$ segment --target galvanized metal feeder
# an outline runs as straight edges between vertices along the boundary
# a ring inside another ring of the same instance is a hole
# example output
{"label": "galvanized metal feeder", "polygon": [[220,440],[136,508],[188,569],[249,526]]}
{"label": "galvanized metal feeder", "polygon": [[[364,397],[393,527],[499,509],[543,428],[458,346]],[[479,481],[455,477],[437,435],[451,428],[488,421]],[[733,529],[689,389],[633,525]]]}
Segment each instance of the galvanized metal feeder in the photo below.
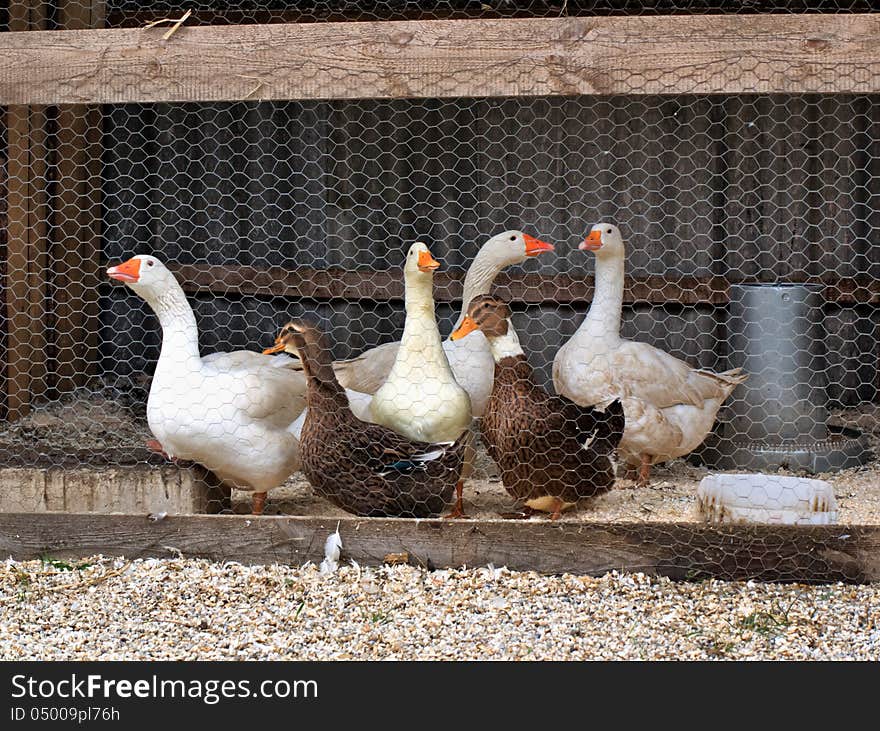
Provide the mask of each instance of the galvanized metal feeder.
{"label": "galvanized metal feeder", "polygon": [[811,285],[759,285],[731,285],[728,326],[729,364],[749,374],[749,379],[737,389],[721,415],[719,427],[699,456],[703,464],[718,469],[775,470],[781,468],[817,473],[830,472],[864,464],[871,456],[866,438],[857,429],[828,425],[827,366],[822,314],[823,300],[820,287]]}

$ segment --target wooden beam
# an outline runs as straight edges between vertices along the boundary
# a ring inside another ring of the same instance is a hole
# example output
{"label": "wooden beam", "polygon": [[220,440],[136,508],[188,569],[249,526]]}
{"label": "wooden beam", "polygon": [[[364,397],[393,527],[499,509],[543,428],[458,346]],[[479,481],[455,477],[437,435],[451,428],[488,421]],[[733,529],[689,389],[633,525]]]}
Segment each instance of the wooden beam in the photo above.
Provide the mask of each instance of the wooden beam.
{"label": "wooden beam", "polygon": [[[103,115],[100,106],[64,105],[57,107],[57,197],[53,212],[52,280],[53,330],[53,385],[61,394],[87,383],[98,362],[99,328],[98,284],[100,280],[101,166],[101,150]],[[103,26],[104,0],[60,0],[58,21],[62,27],[70,29],[94,28]]]}
{"label": "wooden beam", "polygon": [[880,526],[712,526],[695,523],[583,523],[519,522],[500,520],[464,521],[253,516],[170,516],[154,523],[145,515],[43,513],[0,513],[0,555],[26,561],[47,553],[60,557],[81,557],[97,554],[125,556],[129,558],[183,556],[254,563],[300,563],[322,560],[325,537],[339,525],[343,543],[343,557],[368,565],[379,565],[387,554],[407,552],[413,564],[438,568],[493,565],[552,574],[565,573],[600,575],[612,570],[637,571],[689,580],[704,579],[821,582],[868,582],[880,580]]}
{"label": "wooden beam", "polygon": [[[398,271],[299,268],[290,270],[279,267],[264,269],[247,266],[214,266],[170,265],[187,292],[196,293],[297,297],[311,299],[394,301],[403,299],[404,287],[402,277]],[[502,272],[497,278],[493,291],[507,299],[535,304],[548,302],[573,303],[592,300],[594,286],[592,276],[550,275],[516,272]],[[624,300],[630,303],[638,301],[658,303],[679,302],[686,304],[714,304],[727,302],[727,281],[719,277],[696,278],[652,276],[638,279],[627,278]],[[434,299],[439,302],[454,302],[462,299],[464,273],[440,272],[434,275]]]}
{"label": "wooden beam", "polygon": [[[338,299],[345,300],[397,301],[403,299],[403,281],[398,271],[332,268],[328,269],[301,268],[289,269],[277,267],[169,265],[186,291],[195,294],[269,296],[326,300]],[[643,277],[626,277],[624,301],[629,303],[698,305],[723,305],[729,301],[729,286],[733,283],[747,284],[760,282],[759,278],[707,276],[654,275]],[[573,304],[591,301],[594,293],[593,275],[542,274],[505,271],[498,276],[493,291],[509,300],[535,304],[548,303]],[[880,304],[880,282],[828,276],[820,277],[802,276],[785,280],[794,283],[811,283],[823,286],[826,300],[845,304]],[[434,297],[437,302],[455,302],[461,300],[464,275],[460,273],[439,272],[434,276]]]}
{"label": "wooden beam", "polygon": [[161,40],[166,28],[7,33],[0,35],[0,104],[106,103],[282,99],[460,97],[598,94],[873,93],[880,91],[880,14],[611,16],[543,19],[493,19],[232,26],[182,27],[168,40]]}
{"label": "wooden beam", "polygon": [[[233,25],[237,24],[348,21],[360,22],[375,19],[378,12],[358,8],[357,4],[331,3],[324,4],[306,3],[300,9],[278,7],[272,10],[225,8],[218,10],[194,8],[191,18],[191,25]],[[494,7],[488,4],[474,5],[463,0],[442,5],[427,3],[423,9],[416,3],[384,4],[379,12],[383,21],[405,20],[472,19],[477,15],[482,19],[493,18],[534,17],[536,11],[530,8],[528,3],[497,3]],[[589,0],[589,3],[573,2],[566,7],[576,16],[579,8],[587,7],[598,16],[624,12],[637,13],[645,8],[644,0]],[[146,9],[134,10],[113,10],[108,13],[107,27],[141,27],[152,21],[167,17],[169,12]],[[687,0],[687,13],[721,13],[742,12],[744,4],[742,0]],[[870,0],[849,0],[847,7],[850,12],[871,12],[874,8]],[[779,5],[778,0],[748,3],[755,13]],[[675,2],[654,2],[652,8],[674,12]],[[801,8],[808,3],[796,2]]]}
{"label": "wooden beam", "polygon": [[[7,148],[7,239],[6,286],[2,294],[5,299],[7,333],[5,383],[6,402],[5,417],[11,421],[28,414],[33,395],[45,392],[46,384],[46,314],[48,247],[48,197],[46,111],[44,107],[13,105],[6,108]],[[45,4],[34,0],[12,3],[10,10],[10,30],[29,32],[0,34],[4,35],[26,35],[46,26]]]}
{"label": "wooden beam", "polygon": [[[270,10],[225,8],[217,10],[206,8],[193,10],[186,25],[237,25],[330,22],[363,22],[377,19],[377,13],[363,10],[356,6],[333,8],[329,5],[322,8],[313,4],[300,9],[278,8]],[[383,7],[380,12],[382,21],[458,19],[474,19],[473,9],[450,7],[446,8],[430,7],[426,9],[414,8],[402,3],[398,8]],[[151,22],[173,16],[168,10],[124,10],[114,9],[107,12],[107,28],[141,28]],[[533,14],[526,10],[485,9],[480,8],[480,18],[529,17]]]}
{"label": "wooden beam", "polygon": [[7,266],[8,221],[7,210],[8,187],[7,182],[7,164],[8,150],[6,144],[6,127],[8,119],[6,114],[0,114],[0,422],[7,419],[7,396],[8,392],[7,367],[8,360],[7,353],[8,326],[7,303],[7,298],[4,293],[8,291]]}

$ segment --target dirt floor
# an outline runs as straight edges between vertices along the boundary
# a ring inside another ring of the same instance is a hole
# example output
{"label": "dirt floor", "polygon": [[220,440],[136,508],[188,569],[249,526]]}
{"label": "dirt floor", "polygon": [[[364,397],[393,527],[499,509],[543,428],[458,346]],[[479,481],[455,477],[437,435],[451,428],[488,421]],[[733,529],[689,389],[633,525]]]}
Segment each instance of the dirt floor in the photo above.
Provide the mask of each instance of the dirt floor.
{"label": "dirt floor", "polygon": [[[163,464],[162,459],[145,449],[144,444],[150,436],[144,420],[139,394],[121,395],[110,392],[70,398],[38,408],[27,417],[0,429],[0,464],[8,466],[31,466],[124,465],[142,463]],[[709,470],[678,460],[667,465],[655,467],[650,487],[636,488],[631,480],[619,479],[614,490],[591,501],[564,515],[564,521],[694,521],[699,519],[695,507],[696,487]],[[838,503],[840,523],[880,524],[880,460],[876,459],[866,466],[835,473],[816,476],[832,483]],[[516,507],[501,485],[495,466],[481,448],[473,478],[465,484],[465,510],[471,518],[494,518],[512,512]],[[283,486],[270,493],[267,513],[335,516],[346,514],[314,494],[302,475],[296,474]],[[861,408],[839,412],[833,416],[836,423],[857,427],[868,433],[875,452],[880,456],[880,405],[870,404]],[[232,502],[234,512],[250,512],[250,495],[234,492]]]}

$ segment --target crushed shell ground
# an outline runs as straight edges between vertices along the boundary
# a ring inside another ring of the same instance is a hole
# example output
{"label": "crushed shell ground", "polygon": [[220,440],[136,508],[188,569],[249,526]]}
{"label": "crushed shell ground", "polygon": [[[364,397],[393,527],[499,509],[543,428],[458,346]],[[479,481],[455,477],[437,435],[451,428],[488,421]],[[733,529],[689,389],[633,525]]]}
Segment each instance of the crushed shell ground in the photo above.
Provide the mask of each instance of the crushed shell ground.
{"label": "crushed shell ground", "polygon": [[99,557],[68,563],[56,560],[0,563],[0,657],[4,660],[45,659],[98,660],[123,659],[354,659],[880,659],[880,585],[843,585],[813,586],[726,582],[678,583],[641,574],[609,574],[602,577],[546,576],[491,567],[430,572],[410,566],[358,567],[344,564],[335,574],[323,575],[313,566],[248,566],[182,559],[123,560]]}

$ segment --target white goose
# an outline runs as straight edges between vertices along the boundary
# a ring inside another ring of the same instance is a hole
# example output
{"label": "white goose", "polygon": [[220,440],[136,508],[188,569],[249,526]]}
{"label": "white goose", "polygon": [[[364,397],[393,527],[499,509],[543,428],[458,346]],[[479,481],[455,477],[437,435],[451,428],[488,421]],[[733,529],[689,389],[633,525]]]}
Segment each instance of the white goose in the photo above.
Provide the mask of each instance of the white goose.
{"label": "white goose", "polygon": [[[465,316],[470,301],[477,296],[488,294],[497,275],[506,267],[522,263],[542,253],[554,251],[553,246],[521,231],[511,230],[493,236],[483,244],[473,261],[465,277],[461,311],[453,330],[459,327]],[[352,411],[361,420],[372,421],[370,406],[372,395],[381,388],[395,363],[401,343],[397,341],[383,344],[370,349],[351,359],[336,361],[333,366],[338,380],[345,388]],[[442,346],[456,380],[469,394],[474,418],[482,416],[492,388],[494,369],[494,361],[485,336],[480,332],[475,332],[470,338],[456,341],[444,340]],[[295,434],[299,437],[307,413],[306,409],[295,425]],[[465,475],[469,474],[469,466],[465,467]],[[298,362],[294,367],[301,368]]]}
{"label": "white goose", "polygon": [[426,442],[440,442],[455,441],[470,424],[472,417],[470,399],[467,392],[459,385],[452,371],[442,344],[435,316],[433,296],[433,273],[440,265],[432,256],[425,244],[418,242],[410,247],[404,266],[406,318],[403,335],[393,366],[384,383],[373,396],[369,409],[372,421],[392,429],[412,440]]}
{"label": "white goose", "polygon": [[[385,426],[412,440],[433,443],[454,443],[470,426],[472,419],[471,401],[466,390],[458,384],[443,347],[436,320],[433,297],[433,272],[440,266],[423,243],[417,242],[409,248],[404,266],[406,319],[403,336],[392,367],[383,385],[375,392],[369,406],[370,421]],[[457,501],[452,517],[463,516],[461,498],[464,480],[470,473],[474,457],[472,446],[468,444],[463,471],[456,487]]]}
{"label": "white goose", "polygon": [[603,406],[618,398],[623,402],[626,424],[619,450],[628,463],[639,467],[638,482],[647,484],[651,465],[688,454],[703,442],[712,427],[717,411],[736,386],[747,378],[736,369],[719,374],[693,367],[669,354],[645,343],[626,340],[619,336],[624,289],[625,249],[619,229],[610,223],[596,224],[579,248],[596,254],[595,294],[586,318],[571,339],[561,347],[554,359],[553,380],[557,392],[584,406]]}
{"label": "white goose", "polygon": [[[554,251],[554,246],[519,231],[511,230],[495,235],[485,242],[474,259],[465,277],[461,312],[453,330],[461,325],[471,300],[476,296],[488,294],[497,275],[506,267],[521,263],[544,252]],[[486,339],[482,333],[476,331],[470,337],[455,341],[447,339],[442,346],[457,381],[467,392],[470,397],[474,417],[481,417],[492,389],[494,362]],[[375,393],[384,383],[397,359],[400,342],[390,342],[371,349],[352,359],[334,362],[334,369],[341,384],[350,391],[362,394]],[[355,408],[362,406],[363,398],[359,397]]]}
{"label": "white goose", "polygon": [[253,492],[253,513],[262,513],[267,491],[283,483],[299,466],[299,449],[293,426],[305,405],[306,382],[302,374],[292,368],[298,361],[249,351],[218,353],[200,357],[195,317],[182,289],[172,273],[154,256],[140,255],[106,270],[109,277],[123,282],[146,301],[158,318],[163,332],[162,345],[147,403],[147,422],[158,443],[150,445],[173,459],[191,460],[204,465],[230,486]]}

